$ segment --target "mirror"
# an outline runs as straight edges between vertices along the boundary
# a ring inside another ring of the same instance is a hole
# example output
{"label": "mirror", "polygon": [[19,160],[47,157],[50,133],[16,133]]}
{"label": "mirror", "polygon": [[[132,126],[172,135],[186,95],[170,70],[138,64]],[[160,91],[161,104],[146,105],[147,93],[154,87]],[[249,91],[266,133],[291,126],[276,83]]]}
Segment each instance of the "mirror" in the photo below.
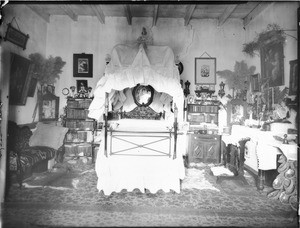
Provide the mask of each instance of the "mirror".
{"label": "mirror", "polygon": [[134,87],[132,92],[135,103],[139,106],[144,106],[144,107],[148,106],[152,103],[154,92],[154,90],[152,86],[148,85],[147,86],[138,84],[138,85]]}

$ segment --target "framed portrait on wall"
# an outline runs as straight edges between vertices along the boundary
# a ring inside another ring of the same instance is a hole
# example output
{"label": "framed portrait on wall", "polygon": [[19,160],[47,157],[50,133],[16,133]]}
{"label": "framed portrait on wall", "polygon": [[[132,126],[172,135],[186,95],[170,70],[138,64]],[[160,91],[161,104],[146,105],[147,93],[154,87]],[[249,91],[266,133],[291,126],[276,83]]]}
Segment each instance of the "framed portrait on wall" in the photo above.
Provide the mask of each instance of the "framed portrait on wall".
{"label": "framed portrait on wall", "polygon": [[299,60],[295,59],[297,60],[293,60],[289,62],[290,64],[290,74],[289,91],[289,95],[297,95],[298,83],[298,63],[297,61]]}
{"label": "framed portrait on wall", "polygon": [[9,101],[10,105],[25,105],[26,103],[27,95],[29,90],[32,74],[33,65],[31,61],[28,59],[13,53],[11,55],[11,59],[10,78]]}
{"label": "framed portrait on wall", "polygon": [[84,53],[80,54],[73,54],[73,76],[76,77],[93,77],[93,55],[91,54],[87,54]]}
{"label": "framed portrait on wall", "polygon": [[203,84],[216,84],[216,58],[195,58],[195,83],[196,85]]}
{"label": "framed portrait on wall", "polygon": [[250,79],[251,87],[251,91],[254,92],[260,92],[260,74],[253,74],[255,75],[251,75]]}
{"label": "framed portrait on wall", "polygon": [[265,46],[260,50],[261,62],[261,74],[262,80],[263,82],[268,81],[269,87],[272,87],[284,85],[284,66],[283,47],[283,43],[281,42],[277,42],[275,43],[271,43]]}

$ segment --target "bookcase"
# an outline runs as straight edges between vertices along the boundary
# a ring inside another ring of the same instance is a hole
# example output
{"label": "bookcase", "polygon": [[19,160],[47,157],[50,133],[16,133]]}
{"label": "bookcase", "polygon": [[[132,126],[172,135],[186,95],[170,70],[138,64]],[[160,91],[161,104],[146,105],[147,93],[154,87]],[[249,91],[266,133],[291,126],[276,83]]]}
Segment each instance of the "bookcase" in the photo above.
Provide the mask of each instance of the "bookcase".
{"label": "bookcase", "polygon": [[218,114],[219,104],[215,102],[211,102],[207,104],[203,103],[199,103],[189,104],[187,106],[187,121],[190,122],[191,125],[195,124],[206,123],[210,123],[218,125]]}
{"label": "bookcase", "polygon": [[66,135],[64,143],[65,157],[84,157],[91,158],[92,162],[94,162],[94,150],[93,146],[94,140],[94,132],[96,128],[96,121],[88,117],[88,110],[89,106],[93,99],[87,98],[68,98],[66,108],[65,127],[70,128]]}

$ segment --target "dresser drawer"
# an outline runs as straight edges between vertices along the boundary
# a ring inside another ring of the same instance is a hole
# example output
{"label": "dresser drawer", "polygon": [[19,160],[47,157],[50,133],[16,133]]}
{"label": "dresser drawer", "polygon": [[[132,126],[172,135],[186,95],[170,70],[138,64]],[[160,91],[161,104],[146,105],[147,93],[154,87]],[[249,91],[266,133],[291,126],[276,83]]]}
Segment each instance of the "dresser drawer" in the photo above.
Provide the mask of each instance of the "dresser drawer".
{"label": "dresser drawer", "polygon": [[91,121],[77,120],[66,120],[66,127],[70,129],[83,130],[93,130],[95,127],[95,121]]}

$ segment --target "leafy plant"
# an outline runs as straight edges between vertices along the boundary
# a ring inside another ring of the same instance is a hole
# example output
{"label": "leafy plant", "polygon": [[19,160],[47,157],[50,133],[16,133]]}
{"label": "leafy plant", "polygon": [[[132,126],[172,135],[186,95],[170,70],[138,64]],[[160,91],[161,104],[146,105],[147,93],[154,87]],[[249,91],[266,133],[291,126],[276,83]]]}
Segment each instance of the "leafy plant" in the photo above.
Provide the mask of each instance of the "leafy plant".
{"label": "leafy plant", "polygon": [[256,36],[254,40],[248,43],[243,44],[243,49],[242,51],[247,54],[251,57],[253,57],[257,54],[258,55],[261,48],[270,43],[277,43],[284,42],[286,38],[284,31],[280,28],[280,26],[274,23],[275,24],[268,24],[267,28]]}
{"label": "leafy plant", "polygon": [[[220,77],[225,79],[225,82],[229,89],[238,89],[243,90],[248,89],[249,83],[248,84],[250,76],[251,75],[255,73],[256,68],[255,66],[251,66],[249,69],[247,65],[244,61],[238,62],[237,60],[234,67],[234,71],[227,70],[219,71],[216,72]],[[247,86],[247,88],[244,87]],[[246,81],[246,86],[245,84]]]}
{"label": "leafy plant", "polygon": [[49,56],[48,59],[44,58],[40,53],[34,53],[29,55],[29,59],[34,63],[33,72],[37,78],[37,79],[40,83],[41,84],[53,84],[57,81],[56,80],[60,78],[60,74],[62,73],[62,68],[67,63],[63,61],[61,57],[57,56],[55,57]]}

